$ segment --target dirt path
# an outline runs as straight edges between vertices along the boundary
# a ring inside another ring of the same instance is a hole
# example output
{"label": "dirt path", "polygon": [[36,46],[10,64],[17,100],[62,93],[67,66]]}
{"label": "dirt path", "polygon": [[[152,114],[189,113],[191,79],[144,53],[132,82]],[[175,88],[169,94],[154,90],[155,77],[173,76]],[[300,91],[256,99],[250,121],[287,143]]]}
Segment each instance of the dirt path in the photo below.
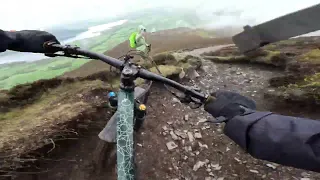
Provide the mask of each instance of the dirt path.
{"label": "dirt path", "polygon": [[[139,136],[137,148],[137,157],[139,170],[141,179],[155,179],[160,180],[164,179],[181,180],[233,180],[272,179],[276,180],[281,179],[298,179],[305,178],[304,180],[320,178],[320,174],[300,170],[288,167],[285,167],[272,163],[255,159],[245,153],[229,139],[223,135],[221,125],[209,124],[202,122],[211,117],[201,109],[193,110],[175,101],[172,96],[160,88],[155,88],[149,100],[149,114],[145,125]],[[209,61],[204,61],[203,71],[199,72],[200,76],[197,80],[190,81],[190,84],[196,84],[207,92],[211,92],[220,89],[236,91],[253,98],[257,103],[259,110],[267,110],[270,108],[268,103],[263,98],[263,91],[268,85],[267,80],[271,77],[281,75],[281,72],[267,67],[242,65],[215,64]],[[217,46],[210,48],[198,49],[191,52],[184,52],[188,54],[198,55],[205,51],[216,50]],[[167,144],[173,149],[168,149]]]}

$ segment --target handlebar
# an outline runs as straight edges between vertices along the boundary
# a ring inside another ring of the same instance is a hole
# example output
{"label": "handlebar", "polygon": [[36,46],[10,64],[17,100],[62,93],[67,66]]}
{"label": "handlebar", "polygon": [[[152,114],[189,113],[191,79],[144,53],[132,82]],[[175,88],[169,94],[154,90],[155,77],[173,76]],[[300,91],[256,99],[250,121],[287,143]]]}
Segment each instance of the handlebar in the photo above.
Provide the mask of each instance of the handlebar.
{"label": "handlebar", "polygon": [[[46,43],[45,45],[44,43],[45,50],[48,52],[57,52],[61,51],[65,53],[65,56],[79,55],[87,57],[91,59],[101,60],[102,61],[118,69],[122,70],[124,66],[124,62],[114,58],[101,54],[82,49],[78,47],[72,47],[68,45],[62,45],[55,43]],[[157,74],[151,72],[145,69],[143,69],[135,65],[132,66],[135,66],[138,70],[139,68],[137,75],[138,77],[149,80],[154,81],[160,82],[170,86],[184,93],[185,94],[190,96],[199,100],[203,103],[210,97],[189,87],[183,85],[177,82]]]}

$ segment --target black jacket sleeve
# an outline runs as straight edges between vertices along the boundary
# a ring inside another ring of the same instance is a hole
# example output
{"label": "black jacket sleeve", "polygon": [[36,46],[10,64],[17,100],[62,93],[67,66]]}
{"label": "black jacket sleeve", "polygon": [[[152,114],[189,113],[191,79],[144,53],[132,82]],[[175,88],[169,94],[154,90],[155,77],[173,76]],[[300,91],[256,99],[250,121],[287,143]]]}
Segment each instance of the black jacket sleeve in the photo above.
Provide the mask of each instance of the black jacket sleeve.
{"label": "black jacket sleeve", "polygon": [[3,52],[7,50],[11,44],[13,44],[16,40],[16,33],[0,30],[0,52]]}
{"label": "black jacket sleeve", "polygon": [[227,122],[224,130],[226,135],[238,144],[255,158],[266,160],[288,166],[314,171],[320,172],[320,121],[302,118],[278,115],[268,112],[253,112],[253,113],[241,116],[237,116]]}

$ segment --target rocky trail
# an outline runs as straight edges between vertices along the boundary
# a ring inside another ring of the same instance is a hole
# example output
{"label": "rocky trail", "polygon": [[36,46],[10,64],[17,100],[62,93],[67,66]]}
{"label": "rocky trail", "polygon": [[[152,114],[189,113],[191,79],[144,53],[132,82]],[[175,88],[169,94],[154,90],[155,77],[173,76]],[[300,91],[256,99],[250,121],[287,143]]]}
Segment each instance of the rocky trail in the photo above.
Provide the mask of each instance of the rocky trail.
{"label": "rocky trail", "polygon": [[[301,180],[320,179],[320,174],[305,171],[255,159],[250,156],[243,151],[227,137],[223,133],[223,125],[217,125],[204,122],[211,117],[202,109],[192,110],[188,107],[180,103],[162,88],[157,86],[153,91],[150,97],[149,104],[149,113],[145,124],[139,136],[137,143],[137,157],[139,170],[141,179],[158,179],[187,180],[238,180],[264,179],[283,180],[288,179]],[[272,77],[281,75],[281,71],[270,67],[262,66],[257,66],[222,64],[216,64],[210,61],[204,60],[202,70],[199,71],[199,77],[188,82],[189,84],[196,85],[207,92],[212,92],[219,89],[236,91],[252,98],[257,102],[258,110],[268,110],[272,104],[263,99],[264,90],[268,85],[268,80]],[[181,52],[198,56],[205,51],[212,51],[221,48],[220,46],[194,50],[190,52]]]}

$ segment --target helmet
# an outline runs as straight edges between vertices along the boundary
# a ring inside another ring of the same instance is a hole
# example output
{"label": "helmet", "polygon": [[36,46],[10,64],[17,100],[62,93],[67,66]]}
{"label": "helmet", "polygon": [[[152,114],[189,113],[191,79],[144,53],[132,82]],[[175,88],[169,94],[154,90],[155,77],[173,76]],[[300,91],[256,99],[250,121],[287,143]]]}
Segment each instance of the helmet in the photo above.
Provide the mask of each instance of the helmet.
{"label": "helmet", "polygon": [[138,29],[140,33],[141,32],[146,32],[146,28],[142,25],[139,25]]}

